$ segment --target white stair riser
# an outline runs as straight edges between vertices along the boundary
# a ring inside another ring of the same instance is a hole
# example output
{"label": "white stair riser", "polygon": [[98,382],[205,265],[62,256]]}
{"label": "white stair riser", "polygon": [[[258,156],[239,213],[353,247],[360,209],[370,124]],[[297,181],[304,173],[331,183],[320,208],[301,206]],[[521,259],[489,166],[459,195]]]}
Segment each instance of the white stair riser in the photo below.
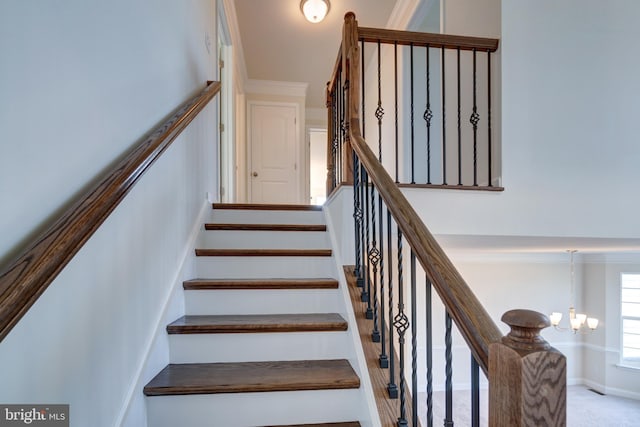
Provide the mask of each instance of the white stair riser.
{"label": "white stair riser", "polygon": [[148,427],[242,427],[272,425],[300,424],[358,420],[362,413],[361,402],[361,395],[358,389],[349,389],[345,390],[331,390],[284,392],[245,393],[231,394],[170,396],[157,396],[147,397]]}
{"label": "white stair riser", "polygon": [[218,210],[214,209],[208,221],[208,222],[225,223],[255,223],[278,224],[325,224],[324,212],[320,211],[256,211],[234,210]]}
{"label": "white stair riser", "polygon": [[326,232],[304,231],[239,231],[215,230],[208,231],[204,229],[198,243],[198,248],[233,249],[247,248],[254,249],[330,249],[330,243]]}
{"label": "white stair riser", "polygon": [[347,332],[340,331],[332,332],[303,332],[269,333],[215,334],[178,334],[170,335],[170,363],[206,363],[298,360],[342,359],[349,356],[346,350],[349,344]]}
{"label": "white stair riser", "polygon": [[318,313],[331,313],[336,312],[336,307],[340,307],[340,295],[337,289],[328,290],[266,290],[254,291],[232,290],[190,290],[185,292],[185,302],[186,314],[190,315],[273,314]]}
{"label": "white stair riser", "polygon": [[221,278],[225,279],[250,278],[324,278],[336,276],[335,267],[332,257],[282,257],[278,256],[264,257],[206,257],[202,256],[196,258],[196,271],[199,278]]}

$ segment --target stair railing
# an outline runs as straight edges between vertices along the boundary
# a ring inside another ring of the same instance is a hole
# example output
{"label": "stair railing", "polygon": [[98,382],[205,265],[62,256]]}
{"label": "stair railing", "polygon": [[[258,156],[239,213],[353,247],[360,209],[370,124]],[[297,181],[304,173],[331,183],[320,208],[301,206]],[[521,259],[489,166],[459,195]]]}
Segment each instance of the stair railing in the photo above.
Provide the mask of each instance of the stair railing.
{"label": "stair railing", "polygon": [[[566,359],[540,336],[540,330],[550,325],[545,315],[529,310],[511,310],[501,317],[512,330],[504,336],[399,189],[397,184],[363,137],[360,109],[364,102],[363,56],[360,41],[418,44],[430,39],[429,44],[444,49],[480,51],[497,47],[497,41],[462,37],[359,28],[354,13],[348,13],[345,18],[341,48],[332,78],[327,87],[329,116],[329,160],[328,189],[349,181],[353,185],[355,234],[355,276],[362,289],[361,298],[366,307],[366,317],[371,319],[371,340],[380,343],[379,367],[388,370],[388,398],[398,398],[396,426],[432,425],[434,416],[433,392],[435,364],[440,358],[444,364],[444,426],[454,426],[453,401],[453,324],[457,327],[470,352],[471,426],[480,426],[480,368],[488,379],[488,422],[489,426],[566,425]],[[432,316],[440,308],[432,298],[433,288],[443,305],[444,355],[435,354],[433,328],[439,321]],[[422,395],[426,401],[426,413],[420,414],[418,400]],[[425,357],[418,358],[422,342],[426,348]],[[412,414],[407,414],[408,398],[412,399]]]}
{"label": "stair railing", "polygon": [[130,150],[123,158],[107,171],[99,181],[76,199],[67,209],[54,219],[46,230],[27,244],[25,249],[12,261],[0,267],[0,340],[1,342],[50,284],[118,205],[143,175],[199,113],[220,91],[221,83],[209,81],[204,89],[181,105],[175,110],[171,117],[151,131],[144,139]]}

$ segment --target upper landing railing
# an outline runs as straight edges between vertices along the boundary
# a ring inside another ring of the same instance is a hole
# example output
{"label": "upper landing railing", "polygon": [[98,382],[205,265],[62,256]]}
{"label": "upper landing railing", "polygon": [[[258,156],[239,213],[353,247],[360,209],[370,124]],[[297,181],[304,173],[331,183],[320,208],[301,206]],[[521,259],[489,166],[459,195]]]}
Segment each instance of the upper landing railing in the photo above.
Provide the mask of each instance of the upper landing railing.
{"label": "upper landing railing", "polygon": [[[488,163],[480,167],[480,129],[475,127],[484,116],[489,123],[490,105],[481,115],[478,86],[474,77],[467,93],[459,77],[454,85],[460,88],[455,99],[471,99],[471,131],[462,122],[463,101],[455,102],[454,135],[471,134],[471,162],[467,162],[462,138],[454,138],[455,149],[445,144],[438,163],[417,163],[417,129],[413,122],[417,78],[411,76],[418,46],[437,50],[443,77],[448,50],[458,59],[463,51],[472,53],[472,69],[475,76],[478,54],[483,51],[487,57],[499,46],[496,40],[359,28],[353,12],[345,16],[342,42],[333,75],[328,87],[329,145],[328,190],[342,183],[353,182],[356,275],[367,317],[371,319],[371,340],[380,343],[379,367],[388,371],[387,395],[392,399],[397,398],[397,426],[433,425],[434,415],[434,382],[444,389],[444,426],[453,426],[453,382],[471,385],[471,426],[480,424],[480,368],[487,377],[489,392],[488,422],[490,426],[563,426],[566,422],[566,361],[563,355],[551,347],[538,333],[550,323],[545,315],[529,310],[510,310],[501,317],[512,331],[505,337],[399,189],[397,184],[407,178],[410,184],[424,178],[433,186],[434,171],[438,171],[442,179],[438,186],[492,189],[491,144],[483,146]],[[433,58],[427,53],[421,57],[426,63],[420,88],[426,92],[426,113],[437,110],[428,97],[450,88],[442,80],[437,91],[430,89],[430,62]],[[466,343],[470,369],[453,369],[453,360],[460,360],[460,349],[453,345],[453,323]],[[409,97],[409,110],[382,107],[381,98],[391,92],[394,106]],[[376,120],[372,129],[365,125],[363,112],[372,96]],[[396,125],[386,132],[381,118],[391,110],[395,123],[400,123],[404,113],[407,126]],[[425,159],[430,157],[429,124],[427,120],[424,136]],[[384,55],[394,58],[391,72],[382,72]],[[399,45],[409,46],[409,57],[397,61]],[[378,46],[370,57],[363,53],[364,41]],[[441,105],[442,133],[448,135],[445,106]],[[378,156],[373,152],[364,136],[366,129],[369,138],[377,142]],[[425,395],[425,413],[418,413],[418,397]],[[404,78],[404,91],[398,88],[399,75],[409,75],[409,85]],[[373,71],[373,82],[364,78],[363,69],[367,66]],[[490,143],[491,128],[489,124],[483,132]],[[442,336],[432,334],[438,325],[444,329]],[[412,399],[412,414],[407,413],[409,395]],[[431,301],[433,288],[441,302]],[[390,164],[384,164],[385,154],[392,154]],[[449,154],[456,151],[452,169]],[[381,49],[383,43],[392,45],[391,50]],[[390,92],[382,82],[395,86]],[[457,181],[449,184],[450,172]],[[443,344],[433,345],[438,338]],[[434,352],[441,346],[444,352]],[[471,377],[459,377],[469,372]]]}
{"label": "upper landing railing", "polygon": [[220,91],[220,82],[208,82],[206,88],[177,108],[172,116],[152,131],[149,136],[137,145],[120,161],[107,172],[101,180],[78,198],[74,203],[52,222],[48,228],[28,244],[26,249],[8,264],[0,267],[0,341],[5,337],[91,236],[100,226],[142,176],[198,114]]}
{"label": "upper landing railing", "polygon": [[[492,73],[493,54],[498,48],[498,39],[446,35],[359,27],[355,42],[360,46],[360,106],[362,133],[377,153],[380,161],[397,184],[433,188],[488,190],[501,191],[499,150],[493,123],[495,73]],[[344,157],[344,140],[348,137],[345,124],[335,120],[330,132],[330,149],[328,153],[328,191],[343,182],[351,183],[351,174],[335,165],[347,166],[351,160]],[[345,109],[345,93],[336,92],[337,87],[344,88],[341,55],[334,69],[334,76],[328,86],[328,101],[338,113]]]}

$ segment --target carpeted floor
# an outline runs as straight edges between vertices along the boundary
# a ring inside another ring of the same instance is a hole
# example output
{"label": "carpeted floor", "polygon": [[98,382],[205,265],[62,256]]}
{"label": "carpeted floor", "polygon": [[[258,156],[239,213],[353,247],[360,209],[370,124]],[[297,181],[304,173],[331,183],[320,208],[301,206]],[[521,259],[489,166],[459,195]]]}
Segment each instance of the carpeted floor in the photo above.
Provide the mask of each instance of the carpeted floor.
{"label": "carpeted floor", "polygon": [[[567,392],[567,427],[640,427],[640,400],[635,400],[606,395],[600,395],[589,390],[583,386],[569,386]],[[453,420],[456,427],[470,426],[470,393],[466,391],[455,391],[454,395]],[[444,419],[444,392],[434,392],[433,397],[433,426],[441,426]],[[480,398],[480,412],[481,416],[480,425],[487,426],[488,403],[486,390],[482,390]],[[426,394],[419,394],[419,414],[422,426],[426,426]]]}

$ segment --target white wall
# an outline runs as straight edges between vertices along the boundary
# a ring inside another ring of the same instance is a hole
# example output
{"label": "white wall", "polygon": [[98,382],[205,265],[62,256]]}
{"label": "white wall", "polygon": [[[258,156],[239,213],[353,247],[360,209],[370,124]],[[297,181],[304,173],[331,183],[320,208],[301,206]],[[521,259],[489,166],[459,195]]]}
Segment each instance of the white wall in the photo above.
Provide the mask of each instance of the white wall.
{"label": "white wall", "polygon": [[[205,43],[206,35],[215,40],[215,4],[213,0],[176,1],[88,1],[82,0],[25,2],[9,0],[0,4],[0,94],[0,126],[3,130],[0,160],[0,236],[0,260],[5,261],[52,215],[186,99],[216,77],[215,42],[209,54]],[[8,403],[70,403],[72,426],[145,425],[145,412],[141,386],[168,360],[166,342],[154,341],[156,334],[162,339],[165,322],[183,311],[180,300],[170,298],[184,277],[189,277],[190,242],[195,221],[203,211],[206,191],[216,198],[216,108],[212,103],[172,145],[76,256],[0,345],[0,363],[7,368],[0,373],[0,401]]]}
{"label": "white wall", "polygon": [[640,146],[636,143],[635,114],[637,107],[636,93],[640,92],[640,58],[633,54],[640,30],[634,19],[640,12],[640,2],[619,0],[609,2],[572,0],[561,2],[547,0],[533,2],[521,1],[502,1],[502,156],[504,193],[495,194],[442,191],[420,194],[419,208],[435,233],[459,234],[619,237],[640,237],[640,223],[636,220],[637,198],[632,197],[638,178],[637,158],[640,154]]}

